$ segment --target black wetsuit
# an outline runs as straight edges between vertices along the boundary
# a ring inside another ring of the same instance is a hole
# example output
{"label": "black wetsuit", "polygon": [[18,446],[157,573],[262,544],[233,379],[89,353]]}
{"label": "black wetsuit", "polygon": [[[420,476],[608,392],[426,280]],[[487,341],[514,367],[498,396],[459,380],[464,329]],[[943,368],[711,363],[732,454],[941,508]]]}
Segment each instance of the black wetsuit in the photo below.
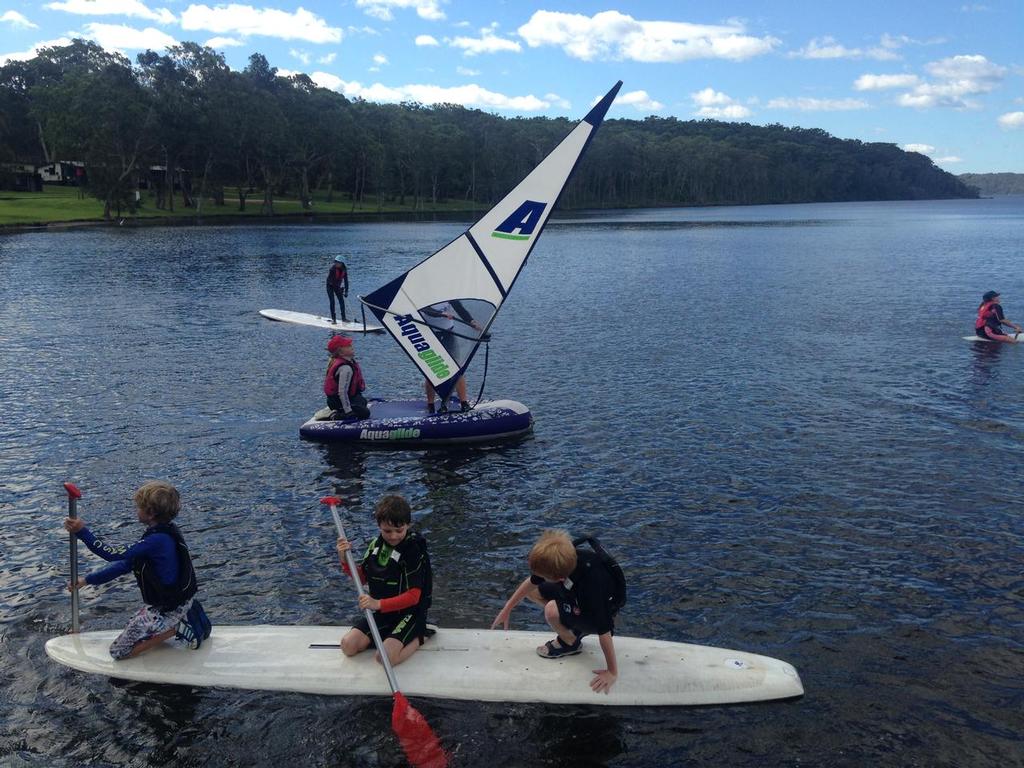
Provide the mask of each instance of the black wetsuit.
{"label": "black wetsuit", "polygon": [[330,304],[330,309],[332,322],[336,322],[335,305],[335,298],[337,298],[343,322],[347,320],[346,308],[344,298],[348,294],[349,285],[346,265],[340,262],[335,262],[329,271],[326,282],[326,288]]}
{"label": "black wetsuit", "polygon": [[[386,544],[382,536],[375,537],[370,543],[359,565],[364,573],[369,594],[375,599],[380,600],[397,597],[412,589],[420,589],[420,598],[416,604],[393,611],[376,611],[374,616],[382,638],[394,637],[406,645],[417,639],[422,640],[425,634],[427,610],[430,604],[432,585],[431,567],[425,539],[417,532],[410,530],[403,541],[393,548]],[[370,637],[369,625],[364,615],[352,626]]]}
{"label": "black wetsuit", "polygon": [[542,597],[546,600],[555,600],[558,606],[559,620],[563,626],[574,631],[577,636],[605,634],[614,630],[614,613],[610,602],[615,586],[613,578],[596,553],[577,548],[577,566],[565,582],[550,582],[531,575],[531,581],[536,584]]}

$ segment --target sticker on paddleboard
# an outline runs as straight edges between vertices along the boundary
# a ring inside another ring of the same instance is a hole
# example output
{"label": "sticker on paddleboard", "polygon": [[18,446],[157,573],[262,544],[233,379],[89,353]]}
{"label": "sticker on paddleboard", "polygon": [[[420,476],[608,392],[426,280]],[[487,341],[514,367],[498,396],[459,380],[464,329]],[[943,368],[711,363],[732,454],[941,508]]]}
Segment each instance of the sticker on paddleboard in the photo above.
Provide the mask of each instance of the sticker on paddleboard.
{"label": "sticker on paddleboard", "polygon": [[750,668],[750,665],[744,661],[739,659],[726,659],[725,664],[728,667],[734,669],[741,670]]}

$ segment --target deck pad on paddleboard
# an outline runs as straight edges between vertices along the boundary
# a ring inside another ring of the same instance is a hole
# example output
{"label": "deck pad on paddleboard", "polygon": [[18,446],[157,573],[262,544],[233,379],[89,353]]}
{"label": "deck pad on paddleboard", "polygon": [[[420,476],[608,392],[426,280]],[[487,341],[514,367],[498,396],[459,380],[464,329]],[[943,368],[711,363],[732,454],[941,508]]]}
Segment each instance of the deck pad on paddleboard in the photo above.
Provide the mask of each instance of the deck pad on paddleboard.
{"label": "deck pad on paddleboard", "polygon": [[[797,671],[787,662],[746,652],[688,644],[620,636],[614,638],[620,676],[608,695],[594,693],[589,686],[594,670],[604,668],[604,658],[596,637],[584,638],[582,654],[556,659],[539,658],[534,649],[552,638],[551,632],[440,628],[415,655],[396,670],[405,695],[465,700],[610,705],[708,705],[761,701],[799,696],[804,693]],[[46,653],[55,661],[84,672],[143,682],[299,692],[328,695],[391,695],[385,674],[370,652],[346,658],[337,646],[348,627],[278,626],[215,626],[211,637],[195,651],[168,642],[135,658],[114,662],[107,649],[119,631],[101,631],[55,637],[46,643]]]}
{"label": "deck pad on paddleboard", "polygon": [[258,313],[267,319],[337,331],[352,332],[379,332],[385,330],[380,325],[367,323],[365,329],[362,321],[342,321],[332,322],[329,317],[318,316],[310,314],[286,310],[272,309],[261,309]]}
{"label": "deck pad on paddleboard", "polygon": [[967,336],[963,337],[964,340],[985,342],[990,343],[1024,343],[1024,338],[1017,336],[1015,337],[1015,342],[1005,342],[1000,340],[985,338],[975,335],[971,336]]}

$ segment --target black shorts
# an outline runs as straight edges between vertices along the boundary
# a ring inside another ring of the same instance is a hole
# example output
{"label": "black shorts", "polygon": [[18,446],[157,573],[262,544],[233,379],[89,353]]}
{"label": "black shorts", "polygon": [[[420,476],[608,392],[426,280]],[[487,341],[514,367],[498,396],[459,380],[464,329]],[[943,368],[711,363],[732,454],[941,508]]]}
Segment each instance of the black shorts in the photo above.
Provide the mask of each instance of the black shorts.
{"label": "black shorts", "polygon": [[[420,611],[411,611],[409,612],[375,613],[374,617],[382,640],[386,640],[390,637],[398,640],[402,643],[403,647],[417,639],[422,645],[426,630],[426,622],[425,617]],[[373,641],[371,631],[365,615],[361,615],[359,619],[353,624],[353,628],[362,632]]]}
{"label": "black shorts", "polygon": [[553,582],[544,582],[538,585],[538,589],[542,598],[547,601],[555,601],[558,608],[559,621],[562,625],[571,630],[579,637],[586,635],[600,634],[593,625],[580,615],[580,610],[575,601],[569,599],[565,590],[560,583]]}

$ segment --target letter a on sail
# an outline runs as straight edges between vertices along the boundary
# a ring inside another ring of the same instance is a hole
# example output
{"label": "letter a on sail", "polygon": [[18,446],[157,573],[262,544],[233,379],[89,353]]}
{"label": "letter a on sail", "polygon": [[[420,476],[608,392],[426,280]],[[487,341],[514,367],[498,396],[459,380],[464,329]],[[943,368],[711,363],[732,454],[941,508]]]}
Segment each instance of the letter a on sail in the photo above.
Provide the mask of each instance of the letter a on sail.
{"label": "letter a on sail", "polygon": [[623,83],[618,82],[531,173],[468,230],[404,274],[365,297],[363,301],[431,383],[442,398],[447,398],[459,377],[464,373],[540,236],[561,193]]}

